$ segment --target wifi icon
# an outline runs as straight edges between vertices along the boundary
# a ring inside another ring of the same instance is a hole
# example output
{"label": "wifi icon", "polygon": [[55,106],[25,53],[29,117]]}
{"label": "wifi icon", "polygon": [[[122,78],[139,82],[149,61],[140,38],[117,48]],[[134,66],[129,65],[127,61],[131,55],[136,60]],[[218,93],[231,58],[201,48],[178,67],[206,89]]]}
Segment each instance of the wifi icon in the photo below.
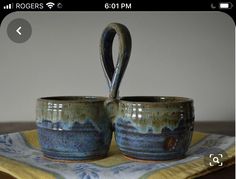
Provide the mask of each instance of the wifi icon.
{"label": "wifi icon", "polygon": [[55,4],[56,3],[50,2],[46,3],[46,4],[50,10],[52,9]]}

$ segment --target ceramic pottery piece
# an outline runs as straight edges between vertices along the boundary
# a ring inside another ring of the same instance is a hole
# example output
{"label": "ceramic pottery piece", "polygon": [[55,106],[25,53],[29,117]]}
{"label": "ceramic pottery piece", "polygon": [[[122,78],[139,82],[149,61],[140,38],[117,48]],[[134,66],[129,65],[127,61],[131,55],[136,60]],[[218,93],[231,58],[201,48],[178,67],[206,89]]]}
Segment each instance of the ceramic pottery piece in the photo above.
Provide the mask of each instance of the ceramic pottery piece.
{"label": "ceramic pottery piece", "polygon": [[193,132],[194,118],[193,100],[181,97],[156,97],[123,97],[118,101],[118,112],[116,115],[114,123],[115,129],[115,138],[120,151],[125,155],[132,158],[147,160],[166,160],[183,158],[190,144]]}
{"label": "ceramic pottery piece", "polygon": [[[109,95],[110,99],[114,99],[117,98],[118,94],[119,87],[124,74],[128,64],[131,52],[132,42],[130,33],[126,26],[123,25],[118,23],[111,23],[105,28],[101,37],[100,44],[100,58],[104,73],[107,80],[108,85],[110,92],[109,90]],[[114,38],[117,33],[118,37],[119,45],[119,50],[117,62],[115,68],[114,66],[112,54],[112,46]]]}
{"label": "ceramic pottery piece", "polygon": [[[175,159],[183,157],[188,149],[191,139],[193,130],[194,118],[193,100],[182,97],[148,96],[141,97],[137,96],[131,97],[125,97],[119,98],[118,93],[119,83],[124,73],[129,60],[131,49],[131,37],[127,27],[113,25],[104,31],[104,36],[101,40],[100,51],[101,61],[110,92],[109,98],[106,102],[107,109],[114,117],[115,138],[120,151],[125,155],[132,158],[144,160],[164,160]],[[120,43],[120,52],[118,58],[116,67],[114,67],[112,55],[112,44],[115,33],[122,34],[122,38],[119,39]],[[124,68],[118,68],[120,64]],[[117,73],[118,71],[122,73]]]}
{"label": "ceramic pottery piece", "polygon": [[[75,160],[94,159],[104,157],[107,155],[112,137],[112,122],[111,117],[114,116],[113,110],[107,103],[107,98],[103,97],[75,97],[66,96],[62,97],[48,97],[37,99],[36,122],[42,151],[45,156],[49,158],[63,160]],[[113,96],[117,95],[120,84],[129,59],[131,46],[131,39],[129,31],[124,25],[117,23],[110,23],[104,30],[101,37],[100,53],[106,63],[103,67],[108,70],[107,77],[110,89],[110,95],[113,100]],[[120,45],[116,69],[114,68],[113,61],[109,59],[112,58],[112,44],[116,33],[118,36]]]}
{"label": "ceramic pottery piece", "polygon": [[36,116],[36,121],[41,148],[44,155],[49,158],[61,160],[76,160],[93,159],[105,157],[108,152],[112,136],[112,125],[104,106],[105,97],[77,97],[69,96],[63,97],[48,97],[37,99]]}

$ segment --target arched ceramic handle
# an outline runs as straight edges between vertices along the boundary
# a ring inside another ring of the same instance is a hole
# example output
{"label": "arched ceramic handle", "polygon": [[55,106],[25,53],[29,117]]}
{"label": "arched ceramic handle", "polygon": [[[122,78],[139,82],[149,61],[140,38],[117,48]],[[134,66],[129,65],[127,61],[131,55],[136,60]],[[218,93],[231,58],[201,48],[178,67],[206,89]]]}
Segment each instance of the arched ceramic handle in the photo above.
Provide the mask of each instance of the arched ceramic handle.
{"label": "arched ceramic handle", "polygon": [[[131,36],[129,30],[124,25],[117,23],[110,23],[104,30],[101,37],[100,44],[100,58],[103,68],[108,83],[109,91],[110,89],[109,97],[113,99],[117,98],[118,94],[119,87],[128,63],[131,51],[132,42],[131,41]],[[114,65],[112,54],[112,46],[114,38],[117,33],[119,40],[119,50],[117,63],[115,68]]]}

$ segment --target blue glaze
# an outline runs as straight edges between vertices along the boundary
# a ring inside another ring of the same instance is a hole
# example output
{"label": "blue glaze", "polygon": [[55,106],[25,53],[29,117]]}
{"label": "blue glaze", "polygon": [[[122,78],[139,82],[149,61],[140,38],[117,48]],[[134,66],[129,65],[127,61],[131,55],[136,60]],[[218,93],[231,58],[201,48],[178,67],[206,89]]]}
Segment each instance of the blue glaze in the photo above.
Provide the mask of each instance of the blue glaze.
{"label": "blue glaze", "polygon": [[82,122],[65,122],[63,121],[53,122],[49,120],[45,119],[41,120],[43,121],[36,122],[38,127],[50,129],[57,130],[78,130],[82,131],[95,130],[95,129],[100,132],[100,131],[105,130],[108,128],[110,128],[111,123],[107,121],[109,121],[109,119],[101,120],[98,124],[93,121],[94,120],[86,119]]}
{"label": "blue glaze", "polygon": [[[147,133],[140,133],[136,128],[129,125],[126,121],[120,118],[115,121],[115,138],[116,142],[120,149],[123,154],[133,158],[148,160],[166,160],[185,157],[184,156],[191,141],[192,133],[189,129],[181,127],[181,126],[173,131],[169,129],[167,131],[167,127],[160,133],[153,133],[151,130]],[[165,144],[168,139],[174,139],[173,143],[174,149],[166,147]]]}
{"label": "blue glaze", "polygon": [[[127,67],[131,53],[132,43],[131,35],[127,27],[122,24],[116,23],[110,23],[104,30],[101,37],[100,44],[100,58],[101,62],[108,84],[108,85],[110,92],[109,96],[110,98],[114,98],[118,97],[118,90],[125,71]],[[119,50],[117,62],[116,67],[114,67],[113,59],[112,54],[112,45],[114,38],[116,34],[118,35],[119,43]]]}
{"label": "blue glaze", "polygon": [[[78,160],[91,159],[103,157],[107,155],[109,148],[112,136],[112,132],[110,122],[102,126],[107,128],[107,130],[98,131],[91,122],[88,121],[83,124],[76,123],[71,130],[55,130],[48,128],[44,128],[40,126],[36,127],[38,128],[39,140],[42,147],[43,152],[46,157],[55,159],[64,160]],[[59,122],[53,126],[63,126]],[[44,125],[49,123],[51,122],[46,121]]]}
{"label": "blue glaze", "polygon": [[56,97],[48,97],[37,99],[36,118],[36,123],[38,130],[39,141],[41,145],[41,150],[46,157],[59,160],[80,160],[101,158],[106,156],[108,152],[112,136],[112,123],[110,118],[104,105],[106,98],[104,97],[93,97],[60,96]]}

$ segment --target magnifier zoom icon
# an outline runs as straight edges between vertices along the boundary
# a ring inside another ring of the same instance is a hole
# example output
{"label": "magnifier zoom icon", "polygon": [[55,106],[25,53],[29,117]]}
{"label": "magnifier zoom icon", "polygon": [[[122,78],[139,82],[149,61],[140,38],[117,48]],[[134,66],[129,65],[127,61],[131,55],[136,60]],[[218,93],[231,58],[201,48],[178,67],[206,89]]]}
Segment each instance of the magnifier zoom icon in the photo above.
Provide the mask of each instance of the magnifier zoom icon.
{"label": "magnifier zoom icon", "polygon": [[219,158],[217,157],[213,157],[212,161],[215,163],[219,163],[217,164],[221,163],[219,162]]}
{"label": "magnifier zoom icon", "polygon": [[218,154],[216,157],[215,154],[210,154],[209,156],[209,160],[210,158],[211,160],[209,163],[210,166],[214,166],[214,164],[218,164],[218,166],[223,166],[223,162],[220,161],[219,157],[222,158],[223,158],[223,155],[222,154]]}

